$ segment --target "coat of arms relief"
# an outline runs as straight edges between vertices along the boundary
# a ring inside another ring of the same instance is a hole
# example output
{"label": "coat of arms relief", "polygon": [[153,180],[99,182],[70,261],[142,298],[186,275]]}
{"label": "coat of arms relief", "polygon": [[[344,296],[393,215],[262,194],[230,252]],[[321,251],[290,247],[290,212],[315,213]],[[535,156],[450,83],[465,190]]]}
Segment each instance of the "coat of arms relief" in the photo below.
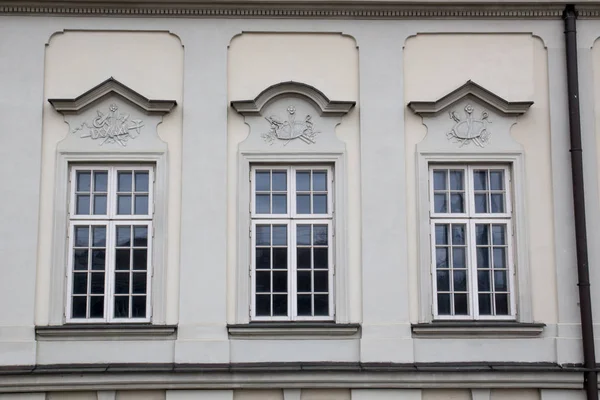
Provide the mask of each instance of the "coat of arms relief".
{"label": "coat of arms relief", "polygon": [[456,111],[450,111],[449,114],[450,118],[455,121],[455,124],[447,134],[448,139],[452,140],[457,143],[462,147],[471,143],[472,143],[479,147],[483,147],[489,143],[491,133],[488,128],[490,123],[489,119],[489,115],[486,111],[482,111],[480,117],[476,118],[473,114],[475,110],[471,104],[467,104],[464,109],[465,113],[463,120]]}
{"label": "coat of arms relief", "polygon": [[142,120],[136,119],[130,119],[130,115],[119,113],[117,104],[110,104],[108,114],[97,110],[97,116],[90,123],[84,122],[78,127],[72,130],[72,134],[78,131],[83,131],[80,137],[85,138],[89,137],[93,140],[100,140],[99,146],[108,143],[117,143],[122,146],[126,146],[126,142],[130,139],[134,139],[140,135],[143,124]]}
{"label": "coat of arms relief", "polygon": [[277,140],[283,140],[285,146],[293,140],[298,139],[308,144],[314,144],[317,135],[319,131],[315,130],[311,115],[307,115],[302,119],[296,119],[296,110],[295,106],[291,105],[287,108],[287,119],[282,119],[277,116],[271,116],[264,118],[270,123],[270,130],[266,133],[262,134],[262,138],[271,145]]}

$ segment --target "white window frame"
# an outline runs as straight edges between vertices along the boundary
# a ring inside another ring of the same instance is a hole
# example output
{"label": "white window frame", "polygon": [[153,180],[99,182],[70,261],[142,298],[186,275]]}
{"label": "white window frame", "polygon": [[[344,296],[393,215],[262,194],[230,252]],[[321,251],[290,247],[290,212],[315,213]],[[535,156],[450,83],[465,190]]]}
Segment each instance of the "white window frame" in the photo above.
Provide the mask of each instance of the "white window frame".
{"label": "white window frame", "polygon": [[[334,275],[335,265],[334,256],[335,248],[333,215],[334,217],[334,177],[331,165],[307,164],[294,165],[272,164],[252,164],[250,168],[250,186],[251,190],[250,207],[251,223],[250,227],[251,245],[250,258],[251,262],[250,273],[251,278],[250,283],[250,316],[252,321],[330,321],[335,319],[335,288]],[[288,316],[256,316],[256,275],[255,271],[256,235],[256,225],[271,225],[269,224],[287,225],[287,240],[288,302]],[[297,263],[296,226],[305,224],[328,225],[328,279],[329,285],[328,296],[329,304],[327,316],[297,316]],[[255,173],[260,170],[281,171],[286,171],[287,181],[287,214],[256,214],[255,200],[256,196]],[[319,214],[297,214],[296,209],[296,171],[314,171],[327,171],[327,213]]]}

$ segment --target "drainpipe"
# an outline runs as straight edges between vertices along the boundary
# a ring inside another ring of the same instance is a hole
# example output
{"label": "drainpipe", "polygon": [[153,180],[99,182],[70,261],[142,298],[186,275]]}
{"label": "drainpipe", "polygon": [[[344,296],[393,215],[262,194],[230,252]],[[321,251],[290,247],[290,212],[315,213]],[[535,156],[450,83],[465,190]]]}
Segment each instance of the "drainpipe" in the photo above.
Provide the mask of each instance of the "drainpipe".
{"label": "drainpipe", "polygon": [[577,17],[574,5],[567,5],[564,11],[563,16],[565,27],[568,97],[571,152],[572,178],[575,226],[577,265],[582,336],[584,367],[584,386],[587,396],[587,400],[598,400],[597,379],[594,338],[593,329],[588,260],[583,170],[581,130],[578,84],[577,41],[576,21]]}

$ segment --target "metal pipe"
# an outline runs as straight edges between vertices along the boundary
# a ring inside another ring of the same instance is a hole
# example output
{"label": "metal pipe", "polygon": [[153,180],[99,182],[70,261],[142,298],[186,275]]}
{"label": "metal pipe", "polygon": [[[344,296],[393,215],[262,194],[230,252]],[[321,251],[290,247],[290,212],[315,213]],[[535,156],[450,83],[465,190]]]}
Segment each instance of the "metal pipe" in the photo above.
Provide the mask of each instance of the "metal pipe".
{"label": "metal pipe", "polygon": [[577,40],[576,20],[577,16],[574,5],[567,5],[563,14],[565,29],[568,96],[572,175],[572,184],[574,207],[577,264],[582,336],[584,367],[584,386],[587,396],[587,400],[598,400],[597,379],[592,313],[592,307],[590,291],[589,270],[587,243],[584,182],[583,170],[581,128],[578,85]]}

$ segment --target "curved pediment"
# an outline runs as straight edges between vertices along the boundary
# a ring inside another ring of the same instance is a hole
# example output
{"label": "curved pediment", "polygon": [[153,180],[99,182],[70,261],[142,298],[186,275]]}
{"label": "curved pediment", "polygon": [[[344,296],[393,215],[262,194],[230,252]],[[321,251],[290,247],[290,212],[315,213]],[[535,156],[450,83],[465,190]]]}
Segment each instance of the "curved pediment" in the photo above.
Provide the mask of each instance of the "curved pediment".
{"label": "curved pediment", "polygon": [[264,108],[273,101],[282,97],[297,97],[304,98],[314,105],[319,112],[321,116],[342,116],[348,113],[356,103],[353,101],[338,101],[330,100],[324,93],[310,85],[299,82],[289,81],[279,83],[271,86],[264,90],[253,100],[246,100],[232,101],[231,106],[239,113],[245,116],[262,115]]}

